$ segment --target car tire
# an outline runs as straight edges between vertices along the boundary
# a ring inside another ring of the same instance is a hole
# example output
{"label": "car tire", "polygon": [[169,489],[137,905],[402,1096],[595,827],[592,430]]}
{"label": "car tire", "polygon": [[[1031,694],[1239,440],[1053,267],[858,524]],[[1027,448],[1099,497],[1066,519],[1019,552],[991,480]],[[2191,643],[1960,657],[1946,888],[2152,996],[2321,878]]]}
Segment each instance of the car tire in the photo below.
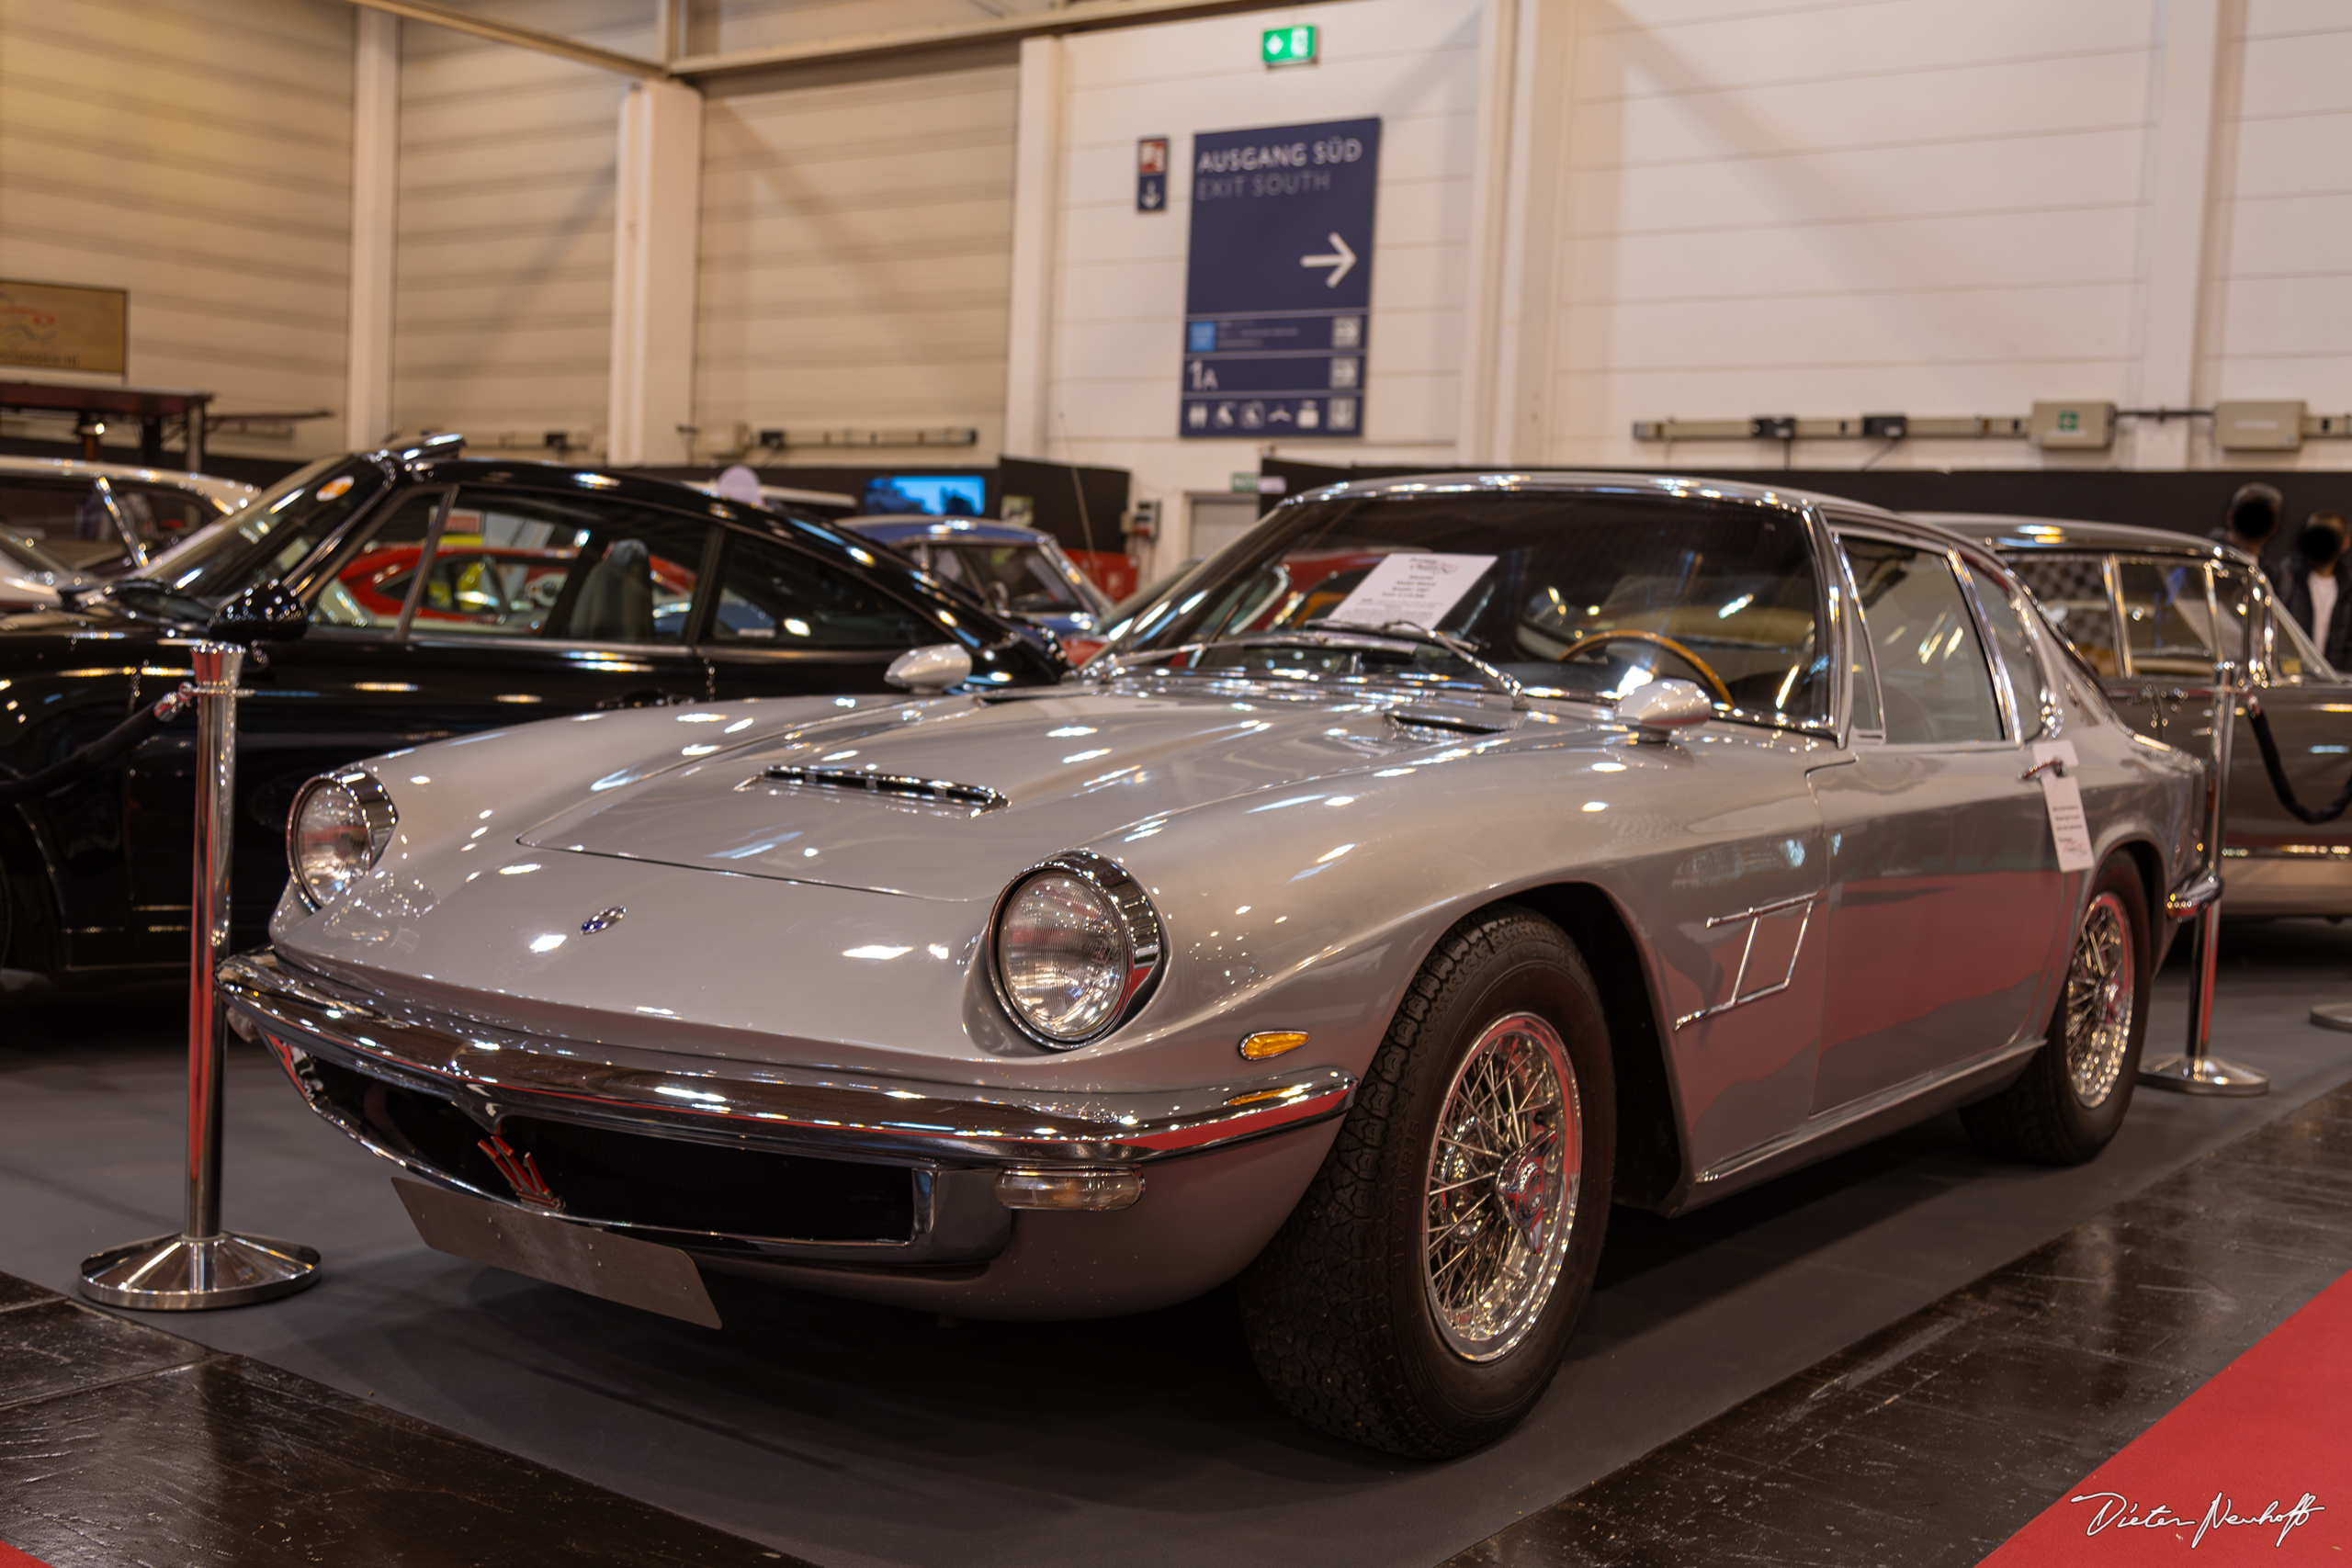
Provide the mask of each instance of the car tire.
{"label": "car tire", "polygon": [[1974,1141],[1987,1152],[2055,1167],[2085,1163],[2098,1155],[2120,1128],[2136,1080],[2143,1043],[2153,975],[2147,903],[2142,878],[2128,855],[2110,856],[2094,879],[2071,949],[2067,971],[2042,1047],[2016,1081],[1997,1094],[1962,1111],[1962,1122]]}
{"label": "car tire", "polygon": [[1451,1458],[1490,1443],[1521,1421],[1551,1382],[1590,1292],[1608,1217],[1615,1149],[1615,1101],[1610,1038],[1598,990],[1577,950],[1555,924],[1508,904],[1472,916],[1447,931],[1411,984],[1309,1190],[1239,1283],[1242,1314],[1252,1357],[1277,1400],[1300,1421],[1334,1436],[1418,1460]]}

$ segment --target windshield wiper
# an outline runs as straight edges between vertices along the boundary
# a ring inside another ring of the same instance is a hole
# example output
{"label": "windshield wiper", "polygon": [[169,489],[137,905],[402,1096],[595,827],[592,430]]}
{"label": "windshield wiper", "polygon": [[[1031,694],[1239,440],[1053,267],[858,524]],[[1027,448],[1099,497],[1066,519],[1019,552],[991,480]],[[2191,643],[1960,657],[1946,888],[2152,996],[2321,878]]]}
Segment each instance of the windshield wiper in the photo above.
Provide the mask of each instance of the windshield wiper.
{"label": "windshield wiper", "polygon": [[1402,620],[1394,620],[1376,626],[1317,616],[1299,624],[1303,629],[1385,637],[1439,648],[1454,655],[1481,674],[1490,687],[1509,696],[1515,710],[1527,705],[1521,682],[1486,660],[1466,638]]}
{"label": "windshield wiper", "polygon": [[1388,636],[1443,648],[1470,661],[1484,663],[1474,644],[1457,635],[1429,628],[1409,621],[1394,620],[1377,625],[1347,621],[1328,617],[1316,617],[1298,624],[1303,629],[1328,630]]}
{"label": "windshield wiper", "polygon": [[[150,579],[133,577],[121,579],[100,585],[95,592],[96,596],[119,603],[137,615],[141,607],[131,602],[137,599],[163,600],[164,605],[148,605],[148,613],[175,623],[207,624],[209,620],[213,607],[204,601]],[[179,610],[177,606],[192,606],[192,612]]]}
{"label": "windshield wiper", "polygon": [[1439,648],[1457,657],[1477,672],[1487,688],[1509,698],[1513,710],[1524,710],[1528,705],[1520,682],[1479,656],[1466,640],[1398,621],[1381,627],[1317,619],[1295,629],[1246,634],[1162,649],[1122,658],[1094,660],[1086,667],[1086,678],[1105,682],[1125,675],[1144,664],[1216,649],[1245,647],[1296,647],[1345,649],[1357,646],[1340,639],[1345,637],[1419,644]]}

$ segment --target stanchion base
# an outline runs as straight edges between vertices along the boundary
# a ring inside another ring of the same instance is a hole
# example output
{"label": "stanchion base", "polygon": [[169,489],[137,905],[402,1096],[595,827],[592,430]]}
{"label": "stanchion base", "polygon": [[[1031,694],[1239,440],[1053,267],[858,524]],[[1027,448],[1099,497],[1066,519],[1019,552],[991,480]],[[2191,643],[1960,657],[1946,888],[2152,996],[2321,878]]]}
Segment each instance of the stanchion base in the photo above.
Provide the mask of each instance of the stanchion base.
{"label": "stanchion base", "polygon": [[2352,1032],[2352,1003],[2318,1005],[2312,1010],[2311,1021],[2316,1026]]}
{"label": "stanchion base", "polygon": [[2228,1097],[2257,1097],[2267,1093],[2271,1084],[2268,1076],[2257,1070],[2217,1058],[2172,1055],[2141,1066],[2137,1082],[2147,1088],[2197,1095]]}
{"label": "stanchion base", "polygon": [[85,1295],[104,1304],[152,1311],[201,1310],[250,1304],[293,1293],[316,1281],[320,1267],[320,1253],[309,1247],[266,1238],[226,1235],[200,1239],[174,1235],[111,1249],[84,1260],[80,1288]]}

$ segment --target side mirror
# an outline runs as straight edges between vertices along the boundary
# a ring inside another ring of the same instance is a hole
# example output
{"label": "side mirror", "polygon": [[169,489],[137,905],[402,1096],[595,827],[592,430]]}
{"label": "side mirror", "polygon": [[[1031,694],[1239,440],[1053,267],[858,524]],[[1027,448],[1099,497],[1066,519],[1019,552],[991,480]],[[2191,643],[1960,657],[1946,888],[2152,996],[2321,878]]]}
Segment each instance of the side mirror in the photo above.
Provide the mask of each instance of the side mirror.
{"label": "side mirror", "polygon": [[205,632],[206,640],[248,647],[264,641],[288,641],[300,638],[310,629],[310,615],[300,601],[276,582],[252,586],[227,601],[216,611]]}
{"label": "side mirror", "polygon": [[944,643],[913,649],[895,659],[884,672],[888,683],[923,694],[937,694],[971,678],[973,665],[969,653],[958,644]]}
{"label": "side mirror", "polygon": [[1658,734],[1704,722],[1713,716],[1713,705],[1704,692],[1692,682],[1669,678],[1650,681],[1622,700],[1615,708],[1615,717],[1642,730]]}

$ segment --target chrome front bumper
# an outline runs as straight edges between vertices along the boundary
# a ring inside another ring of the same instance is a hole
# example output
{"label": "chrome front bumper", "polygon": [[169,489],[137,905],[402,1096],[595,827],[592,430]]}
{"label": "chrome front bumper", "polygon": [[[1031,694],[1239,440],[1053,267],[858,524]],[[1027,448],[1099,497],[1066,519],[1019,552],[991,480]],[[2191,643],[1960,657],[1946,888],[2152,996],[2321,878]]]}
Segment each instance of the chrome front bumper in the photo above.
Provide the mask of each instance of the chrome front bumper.
{"label": "chrome front bumper", "polygon": [[393,1001],[307,973],[266,949],[223,963],[218,982],[237,1032],[266,1042],[318,1112],[379,1154],[431,1181],[503,1201],[539,1207],[523,1188],[426,1155],[358,1114],[315,1064],[454,1109],[492,1145],[516,1118],[681,1144],[911,1169],[917,1190],[911,1235],[886,1241],[813,1241],[729,1225],[652,1224],[565,1208],[567,1218],[736,1243],[799,1257],[873,1256],[878,1247],[909,1262],[987,1257],[1003,1245],[1007,1216],[993,1186],[1002,1171],[1134,1169],[1340,1117],[1352,1101],[1354,1077],[1324,1066],[1205,1088],[1093,1093],[994,1089],[682,1057],[675,1067],[642,1066],[646,1055],[526,1035]]}

